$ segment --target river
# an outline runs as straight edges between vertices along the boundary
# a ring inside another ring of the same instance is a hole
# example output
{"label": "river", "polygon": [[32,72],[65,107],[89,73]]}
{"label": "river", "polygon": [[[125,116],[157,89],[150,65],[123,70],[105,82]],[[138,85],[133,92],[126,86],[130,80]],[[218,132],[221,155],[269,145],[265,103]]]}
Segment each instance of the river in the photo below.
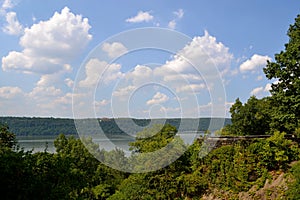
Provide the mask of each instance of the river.
{"label": "river", "polygon": [[[54,141],[55,140],[57,136],[19,136],[18,138],[17,136],[18,144],[18,145],[26,151],[41,152],[45,151],[53,153],[55,152]],[[93,142],[97,143],[101,149],[103,148],[108,151],[115,149],[115,147],[129,151],[129,147],[128,143],[134,141],[134,138],[126,135],[113,135],[115,136],[108,138],[110,139],[103,137],[99,137],[93,138]],[[187,144],[192,144],[194,140],[198,135],[199,137],[198,133],[197,135],[190,133],[181,133],[183,134],[178,134],[184,141]],[[74,136],[77,137],[78,139],[78,136]]]}

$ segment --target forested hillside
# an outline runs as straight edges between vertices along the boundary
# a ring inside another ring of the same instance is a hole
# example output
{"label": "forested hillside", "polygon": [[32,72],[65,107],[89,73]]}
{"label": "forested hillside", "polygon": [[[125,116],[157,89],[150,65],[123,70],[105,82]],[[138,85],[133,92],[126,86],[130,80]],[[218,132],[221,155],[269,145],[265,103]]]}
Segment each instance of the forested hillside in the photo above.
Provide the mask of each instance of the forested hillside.
{"label": "forested hillside", "polygon": [[[57,118],[42,118],[16,117],[0,117],[0,123],[5,124],[10,127],[11,131],[18,136],[37,136],[58,135],[62,133],[68,135],[72,135],[77,134],[75,125],[73,119]],[[131,126],[132,120],[139,126],[143,127],[149,124],[151,120],[149,119],[135,119],[125,118],[119,119],[106,118],[102,119],[98,119],[99,124],[103,131],[107,134],[124,134],[124,132],[131,133],[136,133],[137,131]],[[211,127],[213,131],[219,128],[219,124],[226,125],[231,123],[231,119],[211,118],[199,118],[201,119],[152,119],[152,123],[160,122],[164,120],[166,124],[170,124],[178,128],[180,124],[185,126],[180,128],[186,131],[190,131],[193,126],[190,124],[195,124],[199,120],[198,131],[207,131],[211,122]],[[97,131],[91,127],[86,127],[86,134],[93,134]],[[126,128],[126,131],[120,129],[119,126]],[[81,119],[84,120],[91,120],[89,119]],[[222,123],[224,119],[224,124]]]}

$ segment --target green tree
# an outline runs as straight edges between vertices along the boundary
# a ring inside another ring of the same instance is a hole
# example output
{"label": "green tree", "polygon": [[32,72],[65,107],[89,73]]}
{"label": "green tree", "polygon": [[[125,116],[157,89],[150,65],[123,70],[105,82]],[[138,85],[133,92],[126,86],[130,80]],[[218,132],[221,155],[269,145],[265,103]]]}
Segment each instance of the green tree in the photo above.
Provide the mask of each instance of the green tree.
{"label": "green tree", "polygon": [[16,138],[14,133],[13,135],[13,133],[9,131],[9,127],[6,125],[1,125],[0,123],[0,147],[3,148],[9,148],[9,149],[13,148],[16,144]]}
{"label": "green tree", "polygon": [[289,38],[289,42],[285,46],[285,50],[280,52],[279,54],[275,54],[275,62],[268,62],[266,67],[264,68],[264,72],[268,79],[274,79],[278,81],[272,84],[271,95],[272,93],[272,99],[273,113],[271,126],[275,129],[289,133],[293,132],[299,125],[300,119],[300,15],[298,15],[293,26],[291,24],[287,34]]}
{"label": "green tree", "polygon": [[176,135],[177,131],[176,127],[169,125],[170,124],[164,125],[157,124],[149,128],[147,128],[137,134],[136,139],[136,141],[129,143],[130,147],[130,150],[133,150],[134,152],[143,153],[152,152],[160,149],[165,146],[174,139],[175,135]]}
{"label": "green tree", "polygon": [[259,135],[266,134],[270,129],[269,122],[270,124],[270,107],[268,98],[258,99],[254,96],[251,96],[245,104],[243,105],[241,101],[237,99],[230,109],[231,116],[232,120],[232,124],[226,127],[223,132],[228,134],[239,135]]}

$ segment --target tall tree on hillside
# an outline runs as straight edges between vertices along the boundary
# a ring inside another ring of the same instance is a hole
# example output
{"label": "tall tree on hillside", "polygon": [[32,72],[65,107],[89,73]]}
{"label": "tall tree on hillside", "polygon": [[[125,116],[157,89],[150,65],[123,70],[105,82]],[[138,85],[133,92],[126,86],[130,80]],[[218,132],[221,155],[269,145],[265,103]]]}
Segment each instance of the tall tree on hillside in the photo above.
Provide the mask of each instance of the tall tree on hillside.
{"label": "tall tree on hillside", "polygon": [[275,62],[268,62],[267,66],[263,69],[268,79],[274,79],[278,81],[272,84],[271,94],[273,95],[271,99],[274,110],[273,111],[273,119],[271,125],[272,128],[277,129],[290,133],[294,131],[297,126],[298,128],[300,121],[300,15],[298,15],[296,19],[294,24],[290,26],[287,34],[289,38],[289,42],[285,46],[285,50],[280,52],[279,54],[275,54]]}

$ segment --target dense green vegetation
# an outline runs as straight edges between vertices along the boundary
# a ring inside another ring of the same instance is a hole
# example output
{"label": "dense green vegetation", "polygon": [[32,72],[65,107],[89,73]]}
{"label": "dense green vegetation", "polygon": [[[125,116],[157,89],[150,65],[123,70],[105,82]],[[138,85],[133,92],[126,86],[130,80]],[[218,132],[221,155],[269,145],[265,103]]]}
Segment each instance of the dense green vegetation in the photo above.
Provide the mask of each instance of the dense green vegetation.
{"label": "dense green vegetation", "polygon": [[[197,141],[177,160],[169,166],[156,171],[146,173],[130,174],[112,169],[106,166],[93,157],[86,149],[81,141],[72,137],[67,138],[61,134],[55,141],[56,153],[42,152],[38,153],[24,152],[16,147],[13,136],[8,141],[6,135],[12,136],[8,129],[4,127],[1,131],[0,162],[0,186],[4,189],[2,193],[3,199],[132,199],[199,199],[206,193],[213,193],[216,189],[229,192],[232,198],[242,191],[248,191],[253,185],[263,186],[267,178],[270,178],[269,171],[275,170],[288,171],[291,162],[299,159],[300,150],[297,144],[284,138],[284,133],[276,132],[271,138],[248,142],[241,142],[231,145],[227,145],[213,150],[205,157],[199,156],[203,147],[201,142]],[[133,150],[137,153],[151,152],[165,146],[176,135],[176,128],[167,124],[152,139],[141,137],[151,132],[145,131],[140,134],[138,139],[130,144]],[[103,156],[105,161],[108,162],[113,159],[124,159],[124,165],[141,160],[135,156],[127,158],[117,150],[110,152],[99,150],[99,154]],[[299,165],[294,165],[292,173],[298,179],[291,183],[291,189],[287,195],[293,196],[299,184]],[[168,155],[153,158],[152,163],[164,162]],[[98,150],[98,146],[92,143],[91,139],[86,139],[84,143]],[[145,167],[144,163],[135,167]],[[183,142],[181,147],[185,148]]]}
{"label": "dense green vegetation", "polygon": [[[238,98],[230,110],[232,117],[232,123],[221,130],[222,134],[238,135],[259,134],[271,134],[270,138],[247,141],[240,141],[230,145],[224,145],[209,152],[204,138],[197,140],[189,148],[176,136],[177,128],[169,124],[161,125],[156,125],[137,134],[136,141],[129,143],[134,153],[128,158],[118,149],[108,152],[100,149],[90,138],[86,138],[82,141],[73,137],[66,137],[60,134],[55,141],[56,153],[41,152],[37,153],[26,152],[18,148],[15,137],[6,125],[0,126],[0,175],[1,199],[108,199],[112,200],[133,199],[200,199],[206,194],[213,194],[215,198],[226,199],[237,199],[242,198],[242,194],[247,195],[247,199],[270,199],[272,195],[279,199],[299,199],[300,177],[300,151],[299,144],[285,138],[285,134],[293,134],[298,138],[300,134],[300,128],[299,124],[300,116],[300,73],[299,67],[300,59],[300,14],[296,19],[295,24],[291,26],[288,32],[290,39],[289,43],[285,45],[285,50],[275,56],[276,62],[269,62],[264,70],[268,79],[277,78],[278,82],[272,85],[272,96],[261,99],[252,96],[244,105]],[[175,154],[183,149],[187,151],[174,162],[163,168],[151,172],[130,174],[107,167],[96,159],[88,152],[83,143],[96,151],[98,155],[107,163],[114,163],[114,160],[121,160],[125,168],[134,163],[137,169],[142,169],[149,164],[155,163],[160,164],[170,158],[168,154],[162,155],[158,154],[151,161],[147,160],[147,153],[166,147],[171,141],[175,141],[173,150]],[[273,181],[276,174],[286,174],[286,186],[279,187],[275,190],[268,190],[260,196],[256,193],[267,185],[266,180]]]}
{"label": "dense green vegetation", "polygon": [[[77,133],[75,125],[73,119],[57,118],[40,118],[32,117],[34,118],[24,117],[0,117],[0,123],[5,124],[10,127],[12,132],[19,136],[43,136],[58,135],[62,133],[66,135],[76,135]],[[98,119],[99,124],[103,130],[107,134],[115,134],[134,133],[138,132],[131,125],[132,121],[139,126],[145,126],[149,124],[151,120],[149,119],[134,119],[128,118],[112,119],[105,118],[103,119]],[[230,119],[212,118],[188,119],[184,119],[175,118],[171,119],[166,119],[166,124],[170,124],[178,128],[180,124],[185,124],[185,126],[181,128],[187,131],[192,130],[193,125],[199,120],[198,131],[204,131],[208,129],[210,123],[215,126],[211,126],[211,130],[218,129],[218,124],[226,125],[231,123]],[[92,127],[86,127],[86,134],[94,134],[98,130]],[[152,123],[160,122],[162,119],[152,119]],[[87,121],[92,119],[82,119],[82,121]],[[119,127],[124,127],[125,131],[120,129]],[[225,121],[222,123],[223,119]]]}

